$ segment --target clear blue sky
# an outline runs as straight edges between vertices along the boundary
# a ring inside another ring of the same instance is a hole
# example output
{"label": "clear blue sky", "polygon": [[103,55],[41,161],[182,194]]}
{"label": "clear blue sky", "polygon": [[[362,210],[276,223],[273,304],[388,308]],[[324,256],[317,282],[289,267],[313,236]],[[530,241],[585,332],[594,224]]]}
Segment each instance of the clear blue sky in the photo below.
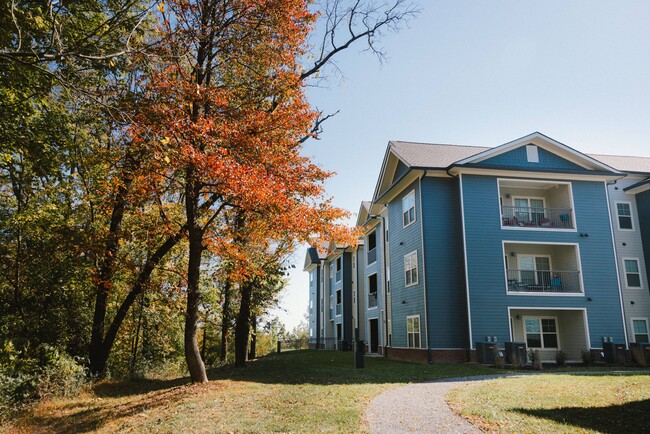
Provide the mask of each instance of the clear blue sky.
{"label": "clear blue sky", "polygon": [[[388,140],[392,139],[423,142],[497,146],[537,130],[584,153],[650,156],[650,1],[422,1],[422,13],[399,33],[386,35],[382,42],[388,53],[388,61],[381,66],[375,57],[352,48],[337,60],[345,76],[343,80],[332,79],[328,88],[310,90],[310,99],[313,105],[326,112],[341,112],[327,123],[321,140],[305,143],[304,153],[320,165],[337,173],[326,185],[336,205],[356,213],[362,200],[371,200]],[[291,282],[282,297],[280,317],[290,329],[300,322],[308,308],[308,275],[302,271],[304,252],[303,248],[296,253],[296,269],[290,274]]]}

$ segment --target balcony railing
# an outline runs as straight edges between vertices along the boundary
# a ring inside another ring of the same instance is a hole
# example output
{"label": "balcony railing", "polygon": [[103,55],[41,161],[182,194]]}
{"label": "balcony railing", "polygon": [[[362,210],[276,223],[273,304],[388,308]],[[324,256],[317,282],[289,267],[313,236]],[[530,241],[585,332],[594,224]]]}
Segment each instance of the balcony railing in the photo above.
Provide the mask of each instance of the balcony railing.
{"label": "balcony railing", "polygon": [[368,294],[368,308],[370,308],[377,307],[378,300],[377,293],[377,292],[372,292]]}
{"label": "balcony railing", "polygon": [[581,293],[579,271],[538,270],[507,270],[507,283],[509,292],[556,293]]}
{"label": "balcony railing", "polygon": [[342,311],[342,304],[337,304],[336,307],[336,316],[341,315]]}
{"label": "balcony railing", "polygon": [[501,206],[502,216],[502,227],[522,227],[552,229],[573,229],[572,209],[566,208],[552,208],[530,207],[506,206]]}
{"label": "balcony railing", "polygon": [[342,277],[342,270],[337,270],[336,273],[336,282],[337,282],[341,281]]}
{"label": "balcony railing", "polygon": [[377,256],[377,252],[376,248],[369,250],[367,254],[367,263],[370,264],[376,262]]}

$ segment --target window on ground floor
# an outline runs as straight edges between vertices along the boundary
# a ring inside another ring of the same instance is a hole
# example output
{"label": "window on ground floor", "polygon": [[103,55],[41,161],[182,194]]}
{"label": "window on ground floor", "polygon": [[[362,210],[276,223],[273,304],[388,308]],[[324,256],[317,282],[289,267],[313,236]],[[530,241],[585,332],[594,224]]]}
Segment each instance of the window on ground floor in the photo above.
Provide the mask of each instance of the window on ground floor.
{"label": "window on ground floor", "polygon": [[650,343],[648,328],[648,323],[647,319],[633,319],[632,322],[633,323],[634,341],[637,343]]}
{"label": "window on ground floor", "polygon": [[416,315],[412,316],[407,316],[407,346],[410,348],[420,348],[420,315]]}
{"label": "window on ground floor", "polygon": [[528,348],[559,348],[558,342],[557,321],[555,318],[545,317],[528,317],[524,319],[526,341]]}

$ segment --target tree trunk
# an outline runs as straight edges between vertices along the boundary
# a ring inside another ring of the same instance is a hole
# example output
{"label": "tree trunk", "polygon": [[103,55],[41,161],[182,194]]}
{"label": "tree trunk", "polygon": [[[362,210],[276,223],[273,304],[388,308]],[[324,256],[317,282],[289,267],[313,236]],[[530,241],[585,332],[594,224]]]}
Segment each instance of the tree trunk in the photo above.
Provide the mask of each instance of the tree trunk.
{"label": "tree trunk", "polygon": [[257,328],[256,330],[257,323],[256,316],[252,314],[251,323],[251,327],[252,329],[250,343],[250,348],[248,352],[248,360],[252,360],[256,358],[256,334]]}
{"label": "tree trunk", "polygon": [[222,315],[221,336],[221,350],[220,359],[222,363],[226,362],[228,346],[228,338],[230,326],[230,309],[231,283],[227,278],[224,286],[223,299]]}
{"label": "tree trunk", "polygon": [[246,282],[240,286],[241,290],[241,299],[239,312],[237,318],[235,329],[235,366],[240,367],[246,367],[246,360],[250,328],[250,313],[252,294],[253,284],[250,282]]}
{"label": "tree trunk", "polygon": [[187,280],[187,303],[184,336],[184,348],[186,360],[192,383],[204,383],[208,381],[207,375],[198,344],[196,335],[199,316],[199,308],[201,300],[199,287],[201,259],[203,248],[203,231],[198,222],[198,204],[200,188],[195,179],[195,167],[191,164],[186,168],[185,191],[185,209],[188,227],[189,249]]}

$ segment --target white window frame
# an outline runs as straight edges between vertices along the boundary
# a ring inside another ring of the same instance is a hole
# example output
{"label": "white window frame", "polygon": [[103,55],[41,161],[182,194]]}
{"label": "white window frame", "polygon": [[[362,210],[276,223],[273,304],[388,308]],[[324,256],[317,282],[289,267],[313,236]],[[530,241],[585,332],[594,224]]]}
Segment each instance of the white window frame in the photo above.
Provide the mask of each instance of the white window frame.
{"label": "white window frame", "polygon": [[[405,228],[411,225],[417,220],[416,209],[415,202],[416,204],[415,195],[415,190],[413,189],[406,195],[402,199],[402,219],[403,227]],[[413,211],[413,219],[408,221],[405,225],[405,220],[404,218],[405,214],[408,214],[412,207]],[[405,210],[406,203],[412,196],[413,205],[406,209]]]}
{"label": "white window frame", "polygon": [[[378,273],[374,272],[376,273],[369,274],[367,277],[367,299],[368,301],[367,310],[375,310],[378,308],[379,302],[379,286]],[[376,284],[375,293],[377,297],[377,305],[370,307],[369,304],[369,297],[371,293],[370,290],[370,280],[372,276],[376,276],[375,277]]]}
{"label": "white window frame", "polygon": [[[643,289],[643,282],[641,270],[641,262],[639,258],[631,257],[622,257],[622,270],[623,270],[625,289]],[[626,261],[635,261],[637,265],[637,273],[639,277],[639,286],[630,286],[628,282],[628,273],[626,267]]]}
{"label": "white window frame", "polygon": [[[410,287],[418,284],[419,280],[419,273],[418,260],[417,249],[411,252],[404,255],[404,287]],[[407,278],[408,272],[414,270],[415,270],[415,280],[413,280],[412,275],[414,273],[411,273],[411,282],[407,283],[408,279]]]}
{"label": "white window frame", "polygon": [[[618,230],[625,231],[634,231],[635,229],[632,208],[632,204],[631,202],[621,201],[617,201],[616,203],[615,201],[616,216],[617,226]],[[628,205],[630,214],[628,215],[630,216],[621,216],[619,213],[618,206],[619,204],[623,204]],[[621,228],[620,223],[620,217],[628,217],[630,218],[630,222],[631,228]]]}
{"label": "white window frame", "polygon": [[516,212],[517,205],[516,204],[516,200],[526,200],[528,204],[527,209],[528,207],[528,221],[531,221],[533,217],[532,218],[533,213],[531,209],[530,200],[541,200],[543,204],[542,209],[543,207],[543,216],[546,217],[546,200],[544,197],[526,196],[516,196],[518,197],[513,196],[512,199],[513,213],[516,217],[517,210]]}
{"label": "white window frame", "polygon": [[[342,280],[343,259],[344,258],[340,254],[335,260],[335,270],[336,282],[341,282]],[[341,271],[340,275],[340,279],[339,276],[339,271]],[[339,260],[340,262],[340,269],[339,266]]]}
{"label": "white window frame", "polygon": [[369,241],[370,235],[374,234],[375,238],[375,245],[374,250],[377,252],[377,243],[378,245],[377,230],[375,228],[366,235],[366,245],[368,246],[368,250],[366,253],[366,265],[376,264],[377,260],[377,254],[375,254],[375,260],[372,262],[368,262],[368,258],[369,252],[374,249],[371,249],[370,250]]}
{"label": "white window frame", "polygon": [[[523,336],[527,346],[526,348],[543,350],[547,349],[552,350],[561,350],[560,333],[559,322],[558,317],[554,316],[532,316],[522,316],[522,322]],[[526,319],[535,319],[539,321],[540,329],[540,333],[541,347],[530,347],[528,343],[527,333],[526,328]],[[557,340],[557,347],[545,347],[544,344],[543,331],[543,327],[541,321],[543,319],[553,319],[555,322],[555,326],[556,330],[555,332]]]}
{"label": "white window frame", "polygon": [[[517,268],[519,276],[519,280],[522,281],[522,277],[521,275],[522,271],[531,271],[535,273],[535,283],[539,285],[538,278],[538,272],[543,271],[548,271],[552,275],[553,270],[552,259],[551,255],[541,254],[525,254],[517,254]],[[522,270],[520,257],[533,257],[534,270]],[[536,258],[547,258],[549,265],[549,270],[537,270],[537,263]]]}
{"label": "white window frame", "polygon": [[[406,317],[406,348],[422,348],[421,330],[421,326],[420,315],[410,315]],[[418,342],[419,346],[410,346],[409,339],[409,335],[413,333],[414,339],[415,342],[415,337],[416,331],[410,332],[409,329],[409,322],[417,317],[417,322],[418,328],[417,332]]]}
{"label": "white window frame", "polygon": [[648,342],[650,342],[650,328],[648,318],[640,317],[632,317],[634,318],[630,318],[631,326],[631,332],[633,340],[635,343],[637,342],[636,335],[634,328],[634,322],[637,321],[641,321],[645,322],[646,330],[646,335],[648,335]]}

